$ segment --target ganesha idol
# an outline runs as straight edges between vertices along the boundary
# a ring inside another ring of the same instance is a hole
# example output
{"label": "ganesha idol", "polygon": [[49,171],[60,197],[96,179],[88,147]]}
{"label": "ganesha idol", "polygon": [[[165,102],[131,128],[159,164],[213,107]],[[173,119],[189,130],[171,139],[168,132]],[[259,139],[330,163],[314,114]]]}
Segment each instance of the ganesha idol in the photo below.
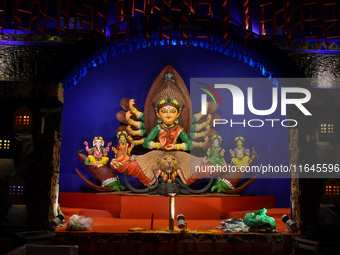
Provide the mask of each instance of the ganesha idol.
{"label": "ganesha idol", "polygon": [[[134,99],[125,98],[121,100],[121,105],[124,110],[117,113],[116,117],[122,124],[117,130],[117,134],[124,134],[119,137],[119,144],[114,151],[117,156],[110,161],[111,168],[124,175],[125,184],[131,192],[167,195],[171,193],[182,194],[199,194],[207,192],[211,187],[214,181],[214,177],[227,178],[233,183],[233,189],[218,189],[226,193],[240,193],[251,184],[255,178],[236,188],[244,173],[240,173],[233,180],[233,176],[223,176],[222,172],[216,171],[212,174],[205,171],[197,171],[197,169],[204,169],[213,163],[204,161],[202,157],[195,156],[189,151],[207,150],[212,144],[210,137],[216,136],[217,132],[210,126],[213,120],[220,118],[216,113],[218,105],[212,102],[207,103],[206,116],[200,111],[192,115],[191,100],[187,88],[182,79],[173,67],[167,65],[158,76],[151,87],[145,102],[143,111],[138,108]],[[139,189],[132,186],[127,179],[127,174],[137,178],[144,184],[145,188]],[[198,189],[189,188],[189,185],[202,178],[210,178],[208,184]],[[138,151],[138,147],[142,148],[148,152],[138,155],[133,155],[133,151]],[[97,187],[101,189],[110,190],[110,187]],[[97,188],[93,183],[90,187]]]}
{"label": "ganesha idol", "polygon": [[86,178],[77,168],[76,171],[79,176],[80,176],[83,181],[93,188],[100,191],[120,190],[124,190],[125,188],[120,182],[119,178],[116,173],[112,171],[112,169],[106,165],[109,160],[108,155],[110,149],[111,143],[110,141],[106,147],[104,147],[104,141],[102,137],[95,137],[93,140],[93,147],[89,148],[87,140],[84,143],[86,152],[89,154],[87,156],[81,152],[83,151],[78,151],[78,158],[83,162],[86,167],[102,184],[102,186],[98,186],[93,183]]}

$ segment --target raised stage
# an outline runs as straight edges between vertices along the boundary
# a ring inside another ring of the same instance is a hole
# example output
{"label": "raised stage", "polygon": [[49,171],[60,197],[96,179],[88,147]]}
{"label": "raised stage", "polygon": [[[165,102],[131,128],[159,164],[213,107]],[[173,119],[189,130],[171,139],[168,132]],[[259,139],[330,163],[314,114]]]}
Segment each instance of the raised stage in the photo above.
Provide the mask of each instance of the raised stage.
{"label": "raised stage", "polygon": [[[58,243],[65,244],[79,244],[80,254],[95,254],[99,252],[103,254],[112,254],[108,251],[123,254],[225,254],[227,248],[235,254],[258,254],[287,254],[291,253],[292,234],[285,233],[286,225],[280,220],[283,214],[290,216],[290,208],[275,208],[275,196],[252,196],[248,197],[238,196],[230,196],[222,194],[191,196],[175,196],[175,215],[184,213],[188,228],[188,232],[184,234],[177,229],[173,232],[167,231],[169,222],[169,198],[162,196],[136,195],[129,192],[96,193],[60,193],[59,202],[62,212],[66,215],[67,219],[74,214],[94,218],[93,231],[72,232],[66,231],[64,227],[59,227],[57,234]],[[263,208],[268,208],[267,216],[275,217],[278,233],[249,233],[226,233],[216,228],[224,218],[243,218],[245,213],[255,211]],[[145,231],[129,231],[130,228],[145,228]],[[151,214],[154,214],[153,230],[151,228]]]}

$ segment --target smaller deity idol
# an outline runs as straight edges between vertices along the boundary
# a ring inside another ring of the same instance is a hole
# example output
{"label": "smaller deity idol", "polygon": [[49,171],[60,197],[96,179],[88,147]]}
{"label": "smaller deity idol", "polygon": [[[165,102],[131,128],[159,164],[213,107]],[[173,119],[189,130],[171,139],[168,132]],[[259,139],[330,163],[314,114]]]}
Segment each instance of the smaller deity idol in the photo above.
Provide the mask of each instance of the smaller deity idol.
{"label": "smaller deity idol", "polygon": [[249,162],[250,150],[244,148],[244,138],[239,136],[235,138],[236,146],[233,151],[231,148],[229,151],[231,155],[232,159],[231,160],[234,166],[239,167],[244,166],[248,166],[249,164]]}
{"label": "smaller deity idol", "polygon": [[85,147],[86,146],[85,150],[86,150],[88,154],[88,157],[84,164],[93,165],[96,167],[100,167],[106,165],[109,159],[107,156],[111,145],[110,141],[104,149],[104,141],[102,137],[95,137],[93,140],[93,147],[89,149],[88,143],[86,140],[84,143]]}
{"label": "smaller deity idol", "polygon": [[120,166],[129,163],[131,156],[131,151],[134,146],[134,144],[132,138],[128,134],[126,131],[121,131],[117,133],[118,140],[118,144],[116,148],[112,147],[112,149],[116,155],[116,157],[115,158],[111,160],[111,166],[116,169]]}
{"label": "smaller deity idol", "polygon": [[216,166],[221,165],[225,165],[226,163],[223,157],[225,152],[225,150],[223,149],[221,149],[221,144],[222,140],[221,136],[217,135],[215,135],[211,137],[212,142],[212,146],[207,150],[208,160],[210,164]]}

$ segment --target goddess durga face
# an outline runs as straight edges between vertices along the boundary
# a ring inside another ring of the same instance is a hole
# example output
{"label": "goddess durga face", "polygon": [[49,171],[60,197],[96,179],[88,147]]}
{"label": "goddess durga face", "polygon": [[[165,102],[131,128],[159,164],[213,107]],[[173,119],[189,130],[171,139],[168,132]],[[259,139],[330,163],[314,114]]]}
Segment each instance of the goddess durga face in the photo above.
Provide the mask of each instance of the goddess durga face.
{"label": "goddess durga face", "polygon": [[173,124],[176,119],[180,116],[180,114],[176,107],[169,105],[167,105],[163,107],[157,112],[157,116],[162,119],[163,123],[169,125],[169,124]]}

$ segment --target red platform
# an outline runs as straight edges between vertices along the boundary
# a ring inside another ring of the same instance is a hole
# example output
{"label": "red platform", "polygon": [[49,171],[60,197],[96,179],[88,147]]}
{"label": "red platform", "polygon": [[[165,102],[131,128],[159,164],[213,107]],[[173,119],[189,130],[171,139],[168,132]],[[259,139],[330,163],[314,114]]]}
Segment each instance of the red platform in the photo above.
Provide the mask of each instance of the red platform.
{"label": "red platform", "polygon": [[[70,193],[60,193],[59,202],[62,212],[66,215],[67,219],[74,214],[81,215],[94,219],[92,231],[66,231],[66,227],[60,227],[56,233],[58,244],[79,244],[80,254],[88,255],[101,254],[155,254],[201,254],[199,253],[221,255],[228,251],[233,251],[233,254],[270,254],[281,255],[291,253],[292,247],[292,238],[294,234],[285,234],[285,224],[280,220],[283,214],[291,215],[289,208],[275,208],[275,196],[253,196],[249,197],[235,196],[229,196],[222,194],[195,196],[175,196],[175,214],[184,213],[188,228],[188,232],[183,235],[176,227],[174,232],[168,232],[169,220],[169,198],[161,196],[137,195],[127,192],[114,192],[104,194]],[[250,233],[225,233],[216,227],[220,225],[221,220],[229,218],[243,218],[245,213],[255,211],[267,207],[267,215],[275,218],[278,232],[266,234]],[[132,232],[128,230],[136,227],[145,228],[145,231]],[[150,229],[152,213],[154,215],[153,230]]]}
{"label": "red platform", "polygon": [[[59,203],[63,212],[66,216],[70,216],[74,214],[82,215],[93,218],[101,218],[121,220],[127,219],[131,222],[131,220],[146,220],[146,225],[150,224],[151,215],[154,214],[154,219],[167,221],[169,216],[169,198],[164,196],[134,195],[126,192],[122,193],[130,195],[122,195],[118,192],[113,192],[104,194],[102,193],[95,194],[91,193],[60,193],[59,198]],[[203,196],[181,196],[175,197],[175,215],[184,213],[186,220],[198,221],[202,226],[204,221],[212,221],[219,225],[220,220],[233,217],[242,218],[246,212],[256,211],[263,208],[268,208],[267,215],[275,218],[277,223],[277,228],[281,230],[285,230],[285,226],[280,218],[284,214],[290,215],[290,208],[275,208],[275,196],[251,196],[247,197],[218,195],[212,196],[205,195]],[[127,231],[127,227],[118,231]]]}
{"label": "red platform", "polygon": [[[60,193],[59,198],[59,203],[61,207],[66,208],[92,209],[109,211],[115,217],[130,219],[149,219],[153,213],[156,219],[168,219],[168,210],[169,198],[164,196],[136,195],[121,195],[113,192],[104,194],[102,193],[95,194],[91,193]],[[255,210],[265,208],[275,208],[275,196],[250,196],[246,197],[238,196],[175,196],[176,210],[176,214],[180,213],[185,214],[188,219],[217,219],[226,218],[230,212],[251,210]]]}

